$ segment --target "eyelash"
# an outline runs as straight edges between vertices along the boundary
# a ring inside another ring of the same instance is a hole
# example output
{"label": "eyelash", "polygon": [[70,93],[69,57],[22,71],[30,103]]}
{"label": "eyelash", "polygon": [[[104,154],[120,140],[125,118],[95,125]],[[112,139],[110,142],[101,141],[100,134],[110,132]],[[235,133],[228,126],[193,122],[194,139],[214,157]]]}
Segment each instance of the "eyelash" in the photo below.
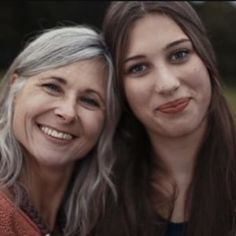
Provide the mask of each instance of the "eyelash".
{"label": "eyelash", "polygon": [[[91,108],[100,108],[101,106],[101,105],[98,100],[90,97],[84,96],[83,96],[78,100],[81,102],[84,104],[85,104],[86,107]],[[58,85],[54,83],[48,83],[41,85],[46,88],[47,92],[51,94],[55,94],[55,95],[61,92],[62,92],[62,88]]]}
{"label": "eyelash", "polygon": [[190,53],[190,50],[188,49],[181,49],[173,53],[169,56],[169,60],[173,63],[177,63],[175,64],[181,63],[187,60],[188,57]]}
{"label": "eyelash", "polygon": [[140,75],[144,74],[148,68],[148,64],[142,63],[138,63],[140,64],[136,64],[127,69],[127,71],[125,73],[128,75],[132,75],[132,74],[137,76]]}
{"label": "eyelash", "polygon": [[58,93],[62,91],[61,87],[58,85],[54,83],[48,83],[41,85],[46,88],[48,92],[53,93]]}
{"label": "eyelash", "polygon": [[83,96],[83,97],[80,98],[80,101],[84,103],[88,106],[91,107],[95,107],[100,108],[101,107],[99,102],[95,99],[88,97]]}
{"label": "eyelash", "polygon": [[[190,50],[188,49],[179,49],[179,50],[174,52],[173,54],[172,52],[168,58],[169,59],[171,63],[175,64],[179,64],[186,61],[190,53]],[[126,75],[133,75],[137,76],[145,74],[145,73],[149,67],[150,66],[146,63],[138,63],[140,64],[136,64],[128,68],[125,72]]]}

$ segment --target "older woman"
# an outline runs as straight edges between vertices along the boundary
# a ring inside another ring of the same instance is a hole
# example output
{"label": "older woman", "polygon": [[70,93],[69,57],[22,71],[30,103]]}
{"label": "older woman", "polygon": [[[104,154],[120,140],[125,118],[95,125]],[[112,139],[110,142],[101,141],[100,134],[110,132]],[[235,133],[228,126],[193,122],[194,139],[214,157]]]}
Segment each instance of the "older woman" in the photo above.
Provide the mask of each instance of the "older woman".
{"label": "older woman", "polygon": [[0,105],[0,187],[0,235],[4,236],[15,235],[33,236],[40,235],[79,235],[88,235],[103,210],[105,195],[108,189],[115,191],[109,176],[114,159],[112,149],[113,134],[119,114],[119,108],[114,93],[112,78],[113,72],[110,58],[102,39],[93,29],[80,26],[74,26],[48,30],[31,42],[16,58],[7,72],[2,82]]}

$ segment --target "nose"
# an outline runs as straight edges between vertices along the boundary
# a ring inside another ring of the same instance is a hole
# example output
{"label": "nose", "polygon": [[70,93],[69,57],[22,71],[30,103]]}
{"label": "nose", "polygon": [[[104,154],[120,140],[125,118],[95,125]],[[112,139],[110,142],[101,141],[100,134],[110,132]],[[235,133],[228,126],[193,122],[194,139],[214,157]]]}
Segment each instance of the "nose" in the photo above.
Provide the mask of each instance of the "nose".
{"label": "nose", "polygon": [[174,71],[171,69],[174,69],[163,65],[163,66],[156,68],[155,77],[155,91],[163,95],[170,95],[177,91],[180,86],[180,81],[178,77]]}
{"label": "nose", "polygon": [[63,122],[68,123],[69,123],[77,119],[76,107],[76,103],[71,99],[67,99],[67,100],[60,101],[56,108],[55,108],[54,112],[56,116],[60,118]]}

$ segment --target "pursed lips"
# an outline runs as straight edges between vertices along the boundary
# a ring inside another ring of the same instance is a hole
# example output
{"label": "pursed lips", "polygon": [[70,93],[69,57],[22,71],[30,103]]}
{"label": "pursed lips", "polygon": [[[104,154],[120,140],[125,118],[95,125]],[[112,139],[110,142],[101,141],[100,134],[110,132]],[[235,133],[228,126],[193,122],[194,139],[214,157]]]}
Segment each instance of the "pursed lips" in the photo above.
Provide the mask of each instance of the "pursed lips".
{"label": "pursed lips", "polygon": [[184,98],[176,99],[176,100],[168,102],[164,104],[159,106],[156,110],[157,110],[163,113],[177,113],[182,111],[186,108],[189,103],[191,99],[192,98],[186,97]]}

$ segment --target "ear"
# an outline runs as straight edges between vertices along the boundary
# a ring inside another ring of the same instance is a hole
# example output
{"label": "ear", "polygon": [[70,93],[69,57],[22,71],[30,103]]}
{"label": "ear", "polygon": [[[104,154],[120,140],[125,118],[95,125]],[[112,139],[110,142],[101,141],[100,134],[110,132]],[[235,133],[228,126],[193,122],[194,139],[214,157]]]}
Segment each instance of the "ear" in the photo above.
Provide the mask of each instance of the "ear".
{"label": "ear", "polygon": [[10,78],[11,82],[11,85],[15,83],[14,82],[19,78],[19,75],[15,73],[11,76],[11,80]]}

